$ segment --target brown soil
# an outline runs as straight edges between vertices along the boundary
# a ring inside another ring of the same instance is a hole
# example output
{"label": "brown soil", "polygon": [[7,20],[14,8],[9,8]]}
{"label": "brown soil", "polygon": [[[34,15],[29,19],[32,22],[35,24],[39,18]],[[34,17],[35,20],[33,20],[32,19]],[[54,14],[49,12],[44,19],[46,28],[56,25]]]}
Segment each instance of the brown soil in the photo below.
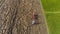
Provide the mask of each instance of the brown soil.
{"label": "brown soil", "polygon": [[[41,4],[39,0],[0,0],[0,34],[48,34],[46,25],[44,15],[42,9]],[[33,11],[38,14],[38,20],[39,24],[32,25],[32,11]]]}

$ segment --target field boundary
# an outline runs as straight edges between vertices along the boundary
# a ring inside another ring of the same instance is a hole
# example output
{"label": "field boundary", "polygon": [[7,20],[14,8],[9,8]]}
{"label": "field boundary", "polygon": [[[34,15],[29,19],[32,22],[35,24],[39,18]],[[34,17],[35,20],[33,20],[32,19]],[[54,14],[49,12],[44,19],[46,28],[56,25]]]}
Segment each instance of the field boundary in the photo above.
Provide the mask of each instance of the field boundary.
{"label": "field boundary", "polygon": [[[47,24],[46,17],[44,11],[41,0],[40,1],[40,2],[42,10],[43,15],[45,19],[45,23],[47,31],[47,34],[49,34],[49,29]],[[46,1],[47,0],[45,0],[45,1]]]}

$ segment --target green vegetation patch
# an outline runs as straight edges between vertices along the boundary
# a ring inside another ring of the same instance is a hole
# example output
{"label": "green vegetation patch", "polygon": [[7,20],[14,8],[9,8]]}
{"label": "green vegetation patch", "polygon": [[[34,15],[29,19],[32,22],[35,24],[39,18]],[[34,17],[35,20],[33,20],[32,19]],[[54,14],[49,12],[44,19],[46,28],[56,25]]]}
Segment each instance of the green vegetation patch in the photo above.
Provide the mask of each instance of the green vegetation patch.
{"label": "green vegetation patch", "polygon": [[49,33],[52,34],[60,34],[60,14],[58,13],[59,14],[54,13],[56,14],[51,13],[47,13],[46,16],[47,22],[49,29]]}
{"label": "green vegetation patch", "polygon": [[56,11],[60,11],[60,0],[41,0],[45,11],[54,11],[55,12]]}
{"label": "green vegetation patch", "polygon": [[[49,30],[49,34],[60,34],[60,0],[41,0],[42,2],[43,7],[45,11],[46,18]],[[51,13],[47,13],[50,12],[51,12]],[[56,12],[57,12],[58,13],[56,13]],[[52,13],[52,12],[53,12],[53,13]],[[55,13],[54,13],[54,12],[55,12]]]}

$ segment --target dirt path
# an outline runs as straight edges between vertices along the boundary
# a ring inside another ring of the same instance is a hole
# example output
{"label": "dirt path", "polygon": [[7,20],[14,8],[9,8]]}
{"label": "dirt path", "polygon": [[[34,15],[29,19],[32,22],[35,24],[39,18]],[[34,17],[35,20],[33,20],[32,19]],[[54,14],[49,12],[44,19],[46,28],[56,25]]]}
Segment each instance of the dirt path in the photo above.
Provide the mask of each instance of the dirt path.
{"label": "dirt path", "polygon": [[[0,0],[0,34],[48,34],[47,30],[48,32],[47,27],[45,21],[44,13],[43,12],[40,1],[38,0]],[[32,11],[33,11],[38,14],[38,21],[40,24],[30,26],[32,23]]]}

